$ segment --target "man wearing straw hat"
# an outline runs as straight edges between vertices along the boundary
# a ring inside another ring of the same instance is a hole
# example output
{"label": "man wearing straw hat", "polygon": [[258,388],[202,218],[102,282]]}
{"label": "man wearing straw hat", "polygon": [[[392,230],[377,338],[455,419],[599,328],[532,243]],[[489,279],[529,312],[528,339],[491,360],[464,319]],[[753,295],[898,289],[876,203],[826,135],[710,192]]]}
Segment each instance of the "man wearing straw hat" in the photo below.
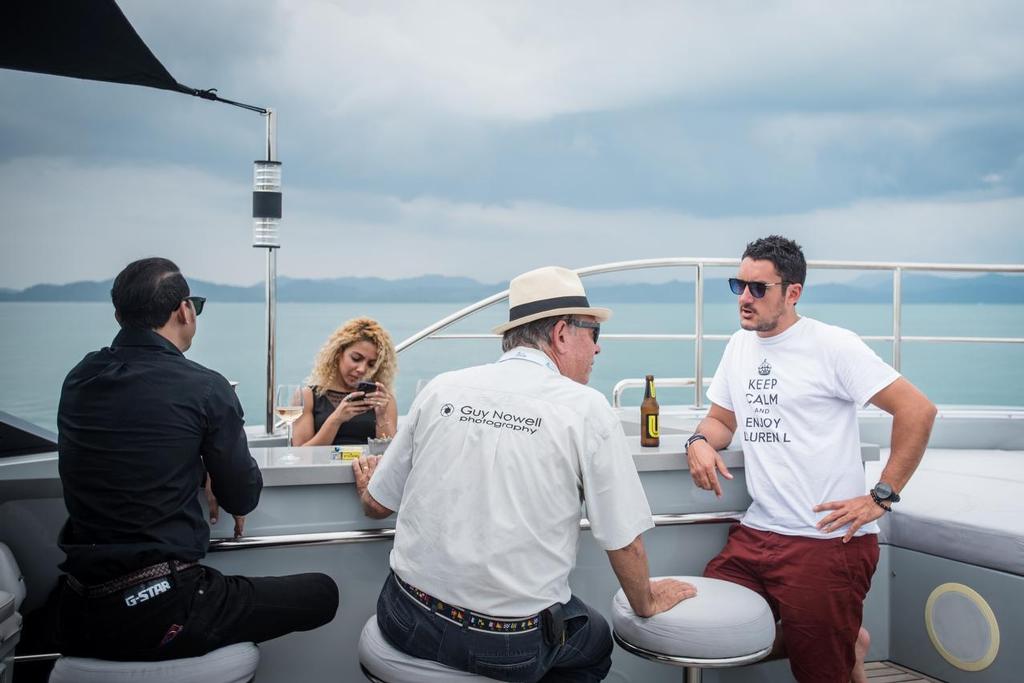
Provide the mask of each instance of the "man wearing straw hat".
{"label": "man wearing straw hat", "polygon": [[604,549],[633,609],[641,616],[655,615],[696,594],[692,586],[673,580],[651,581],[641,534],[652,526],[651,512],[618,419],[602,394],[586,386],[597,353],[600,324],[610,318],[611,310],[590,306],[578,274],[562,267],[543,267],[513,278],[509,291],[509,321],[497,327],[505,353],[494,363],[438,375],[417,397],[402,428],[382,460],[364,458],[354,464],[357,489],[367,515],[381,519],[399,510],[390,572],[378,602],[378,626],[393,645],[411,655],[502,680],[597,681],[608,675],[612,642],[605,619],[572,594],[567,579],[576,562],[582,500],[586,502],[593,538]]}

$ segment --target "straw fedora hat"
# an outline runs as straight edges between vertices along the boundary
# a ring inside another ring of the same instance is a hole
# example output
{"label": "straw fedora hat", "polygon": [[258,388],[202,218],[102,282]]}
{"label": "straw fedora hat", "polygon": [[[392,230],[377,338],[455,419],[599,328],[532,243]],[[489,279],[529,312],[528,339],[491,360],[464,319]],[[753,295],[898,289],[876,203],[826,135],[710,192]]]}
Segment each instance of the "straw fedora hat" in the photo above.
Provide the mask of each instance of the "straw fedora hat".
{"label": "straw fedora hat", "polygon": [[590,306],[587,296],[579,276],[574,271],[562,267],[550,266],[536,269],[520,275],[511,280],[509,290],[509,321],[494,328],[494,333],[501,334],[510,329],[546,317],[574,314],[594,316],[600,323],[608,320],[612,313],[610,309]]}

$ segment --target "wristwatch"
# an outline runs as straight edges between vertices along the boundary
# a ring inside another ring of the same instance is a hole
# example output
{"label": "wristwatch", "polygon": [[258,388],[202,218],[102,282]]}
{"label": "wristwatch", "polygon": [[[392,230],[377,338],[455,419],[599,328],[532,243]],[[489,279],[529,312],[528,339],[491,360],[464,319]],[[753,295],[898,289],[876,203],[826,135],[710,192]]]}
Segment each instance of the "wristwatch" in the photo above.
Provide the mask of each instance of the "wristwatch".
{"label": "wristwatch", "polygon": [[706,442],[709,440],[703,434],[695,433],[689,437],[685,443],[684,452],[688,452],[689,447],[694,443],[702,440]]}
{"label": "wristwatch", "polygon": [[891,504],[900,501],[900,497],[892,488],[888,483],[880,481],[871,489],[870,494],[875,503],[887,511],[891,511]]}

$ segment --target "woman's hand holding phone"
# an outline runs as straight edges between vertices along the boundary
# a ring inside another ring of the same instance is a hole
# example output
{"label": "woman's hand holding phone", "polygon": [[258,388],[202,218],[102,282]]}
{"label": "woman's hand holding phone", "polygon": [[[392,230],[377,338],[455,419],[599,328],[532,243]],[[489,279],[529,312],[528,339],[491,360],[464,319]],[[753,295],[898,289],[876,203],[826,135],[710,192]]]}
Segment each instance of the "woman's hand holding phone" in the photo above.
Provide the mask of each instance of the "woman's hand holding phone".
{"label": "woman's hand holding phone", "polygon": [[365,397],[365,392],[357,391],[348,394],[339,402],[331,416],[339,424],[345,423],[354,417],[373,409],[372,405]]}
{"label": "woman's hand holding phone", "polygon": [[390,392],[382,385],[377,385],[376,391],[369,399],[375,411],[378,422],[385,416],[388,406],[394,399]]}

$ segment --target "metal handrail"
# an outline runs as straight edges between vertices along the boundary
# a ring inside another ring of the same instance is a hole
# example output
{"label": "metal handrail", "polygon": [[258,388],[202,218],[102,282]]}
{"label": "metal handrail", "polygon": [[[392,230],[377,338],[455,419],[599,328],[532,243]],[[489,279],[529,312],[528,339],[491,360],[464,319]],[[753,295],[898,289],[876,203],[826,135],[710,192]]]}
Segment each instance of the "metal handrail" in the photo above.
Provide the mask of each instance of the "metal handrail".
{"label": "metal handrail", "polygon": [[[395,535],[395,528],[375,529],[266,536],[243,537],[236,539],[224,538],[211,540],[209,548],[210,552],[221,552],[259,548],[290,547],[360,543],[392,540]],[[667,513],[652,516],[655,526],[699,525],[738,522],[743,517],[744,511],[724,511],[720,512],[688,513]],[[580,523],[581,530],[590,530],[590,523],[587,518],[581,518]]]}
{"label": "metal handrail", "polygon": [[[892,335],[865,335],[860,337],[866,341],[886,341],[892,343],[892,365],[898,372],[901,367],[903,342],[1023,344],[1024,337],[913,336],[902,335],[902,276],[905,271],[927,272],[1024,273],[1024,264],[972,264],[850,261],[819,260],[806,262],[809,269],[892,271],[893,277]],[[693,385],[705,385],[703,363],[704,341],[728,341],[729,335],[704,335],[704,284],[706,267],[738,267],[741,259],[729,258],[662,258],[616,262],[576,269],[580,277],[636,270],[681,267],[693,267],[695,271],[695,334],[605,334],[602,339],[643,340],[674,340],[695,341]],[[507,299],[509,290],[504,290],[460,310],[407,338],[395,347],[399,353],[424,339],[490,339],[498,336],[491,334],[437,334],[442,330],[488,307]],[[703,407],[703,393],[695,390],[694,408]]]}
{"label": "metal handrail", "polygon": [[23,655],[16,655],[12,658],[13,664],[47,661],[57,661],[62,655],[58,652],[56,653],[46,653]]}
{"label": "metal handrail", "polygon": [[[633,380],[628,378],[618,381],[612,389],[611,404],[613,408],[617,408],[621,407],[621,399],[622,395],[626,389],[639,388],[644,388],[647,380],[638,378]],[[666,377],[658,378],[658,388],[675,388],[696,386],[696,382],[695,378],[689,377],[682,378]],[[704,386],[710,385],[711,379],[706,377],[703,382]]]}

